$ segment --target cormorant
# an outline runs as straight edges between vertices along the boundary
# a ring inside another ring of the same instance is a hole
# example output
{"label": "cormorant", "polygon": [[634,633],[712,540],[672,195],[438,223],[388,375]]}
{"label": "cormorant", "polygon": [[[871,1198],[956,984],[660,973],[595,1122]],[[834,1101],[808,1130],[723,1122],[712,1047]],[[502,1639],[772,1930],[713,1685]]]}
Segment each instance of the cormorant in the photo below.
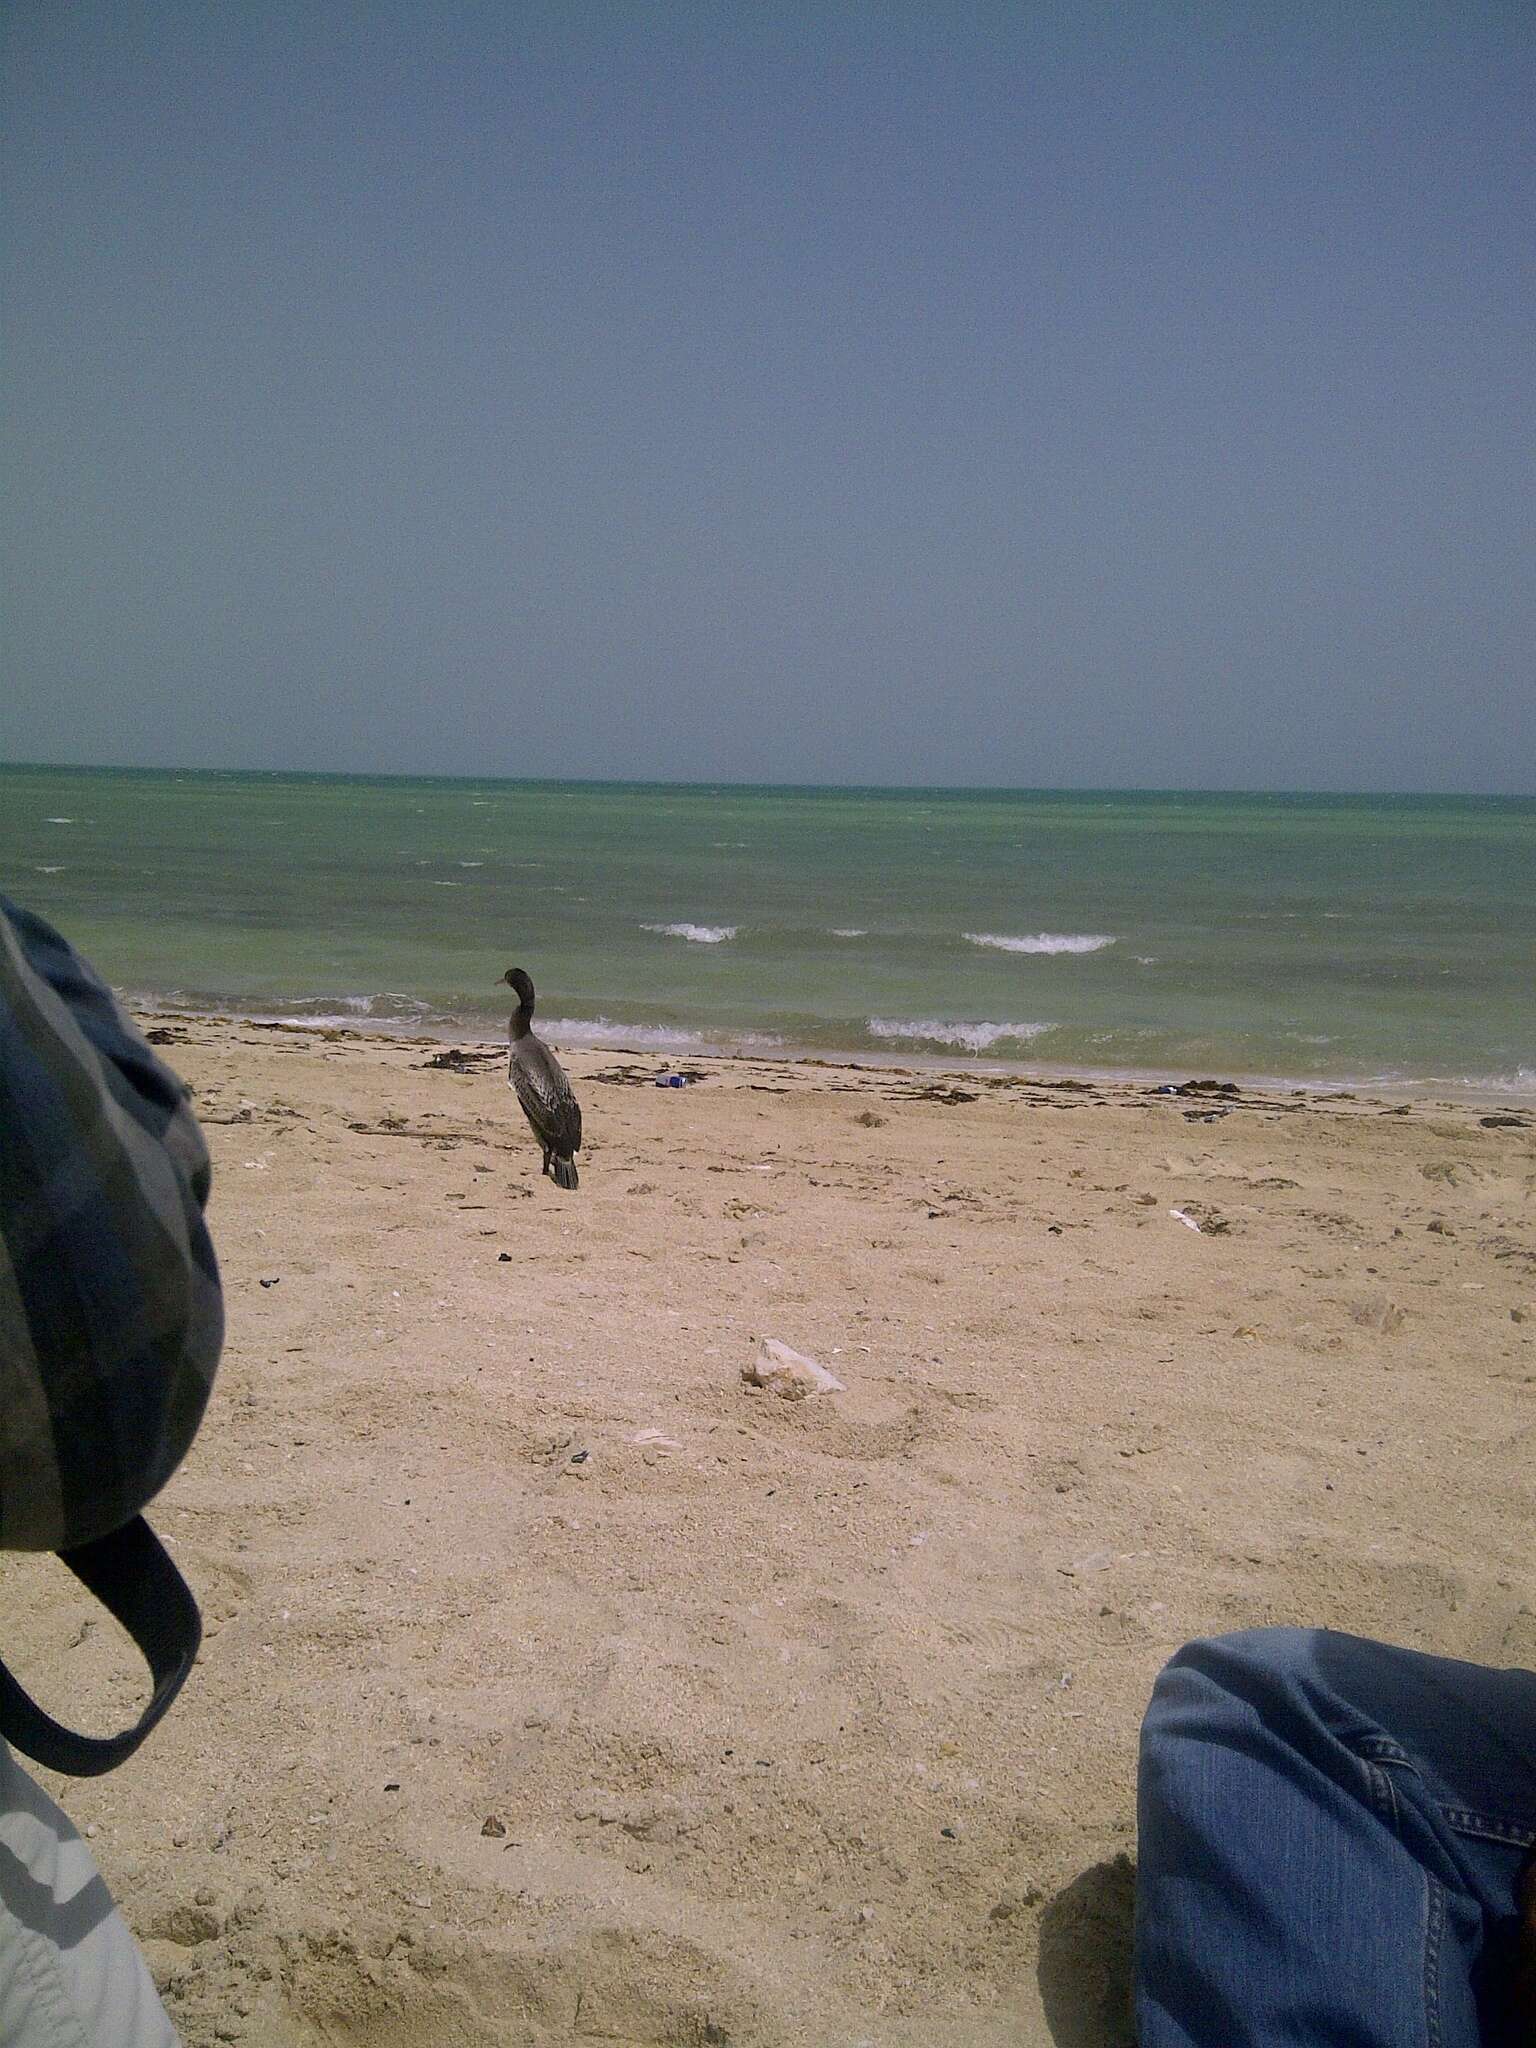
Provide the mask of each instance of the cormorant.
{"label": "cormorant", "polygon": [[552,1051],[530,1028],[536,996],[530,976],[520,968],[509,969],[502,978],[520,999],[509,1021],[510,1051],[508,1079],[543,1150],[543,1170],[562,1189],[576,1190],[579,1178],[573,1155],[580,1149],[582,1132],[581,1113],[569,1080]]}

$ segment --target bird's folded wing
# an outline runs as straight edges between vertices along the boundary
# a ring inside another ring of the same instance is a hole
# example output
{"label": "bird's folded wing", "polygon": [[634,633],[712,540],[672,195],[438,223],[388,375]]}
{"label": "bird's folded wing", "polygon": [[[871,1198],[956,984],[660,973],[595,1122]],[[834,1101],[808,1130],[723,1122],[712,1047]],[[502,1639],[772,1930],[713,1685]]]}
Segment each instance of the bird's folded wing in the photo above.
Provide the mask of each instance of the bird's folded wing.
{"label": "bird's folded wing", "polygon": [[542,1142],[549,1145],[560,1157],[570,1157],[581,1144],[581,1113],[564,1074],[557,1068],[551,1069],[542,1062],[525,1061],[514,1058],[510,1065],[509,1080],[528,1119]]}

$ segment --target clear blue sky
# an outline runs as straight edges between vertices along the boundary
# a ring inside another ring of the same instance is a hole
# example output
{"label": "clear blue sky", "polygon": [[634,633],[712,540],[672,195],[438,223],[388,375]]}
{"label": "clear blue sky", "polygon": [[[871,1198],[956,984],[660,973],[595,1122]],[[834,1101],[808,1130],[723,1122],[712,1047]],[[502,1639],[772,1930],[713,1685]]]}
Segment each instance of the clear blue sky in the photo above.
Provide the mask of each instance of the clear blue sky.
{"label": "clear blue sky", "polygon": [[0,753],[16,759],[550,775],[1531,791],[1536,785],[1536,264],[1536,18],[1525,0],[1327,4],[699,4],[681,0],[8,0],[3,19],[4,545]]}

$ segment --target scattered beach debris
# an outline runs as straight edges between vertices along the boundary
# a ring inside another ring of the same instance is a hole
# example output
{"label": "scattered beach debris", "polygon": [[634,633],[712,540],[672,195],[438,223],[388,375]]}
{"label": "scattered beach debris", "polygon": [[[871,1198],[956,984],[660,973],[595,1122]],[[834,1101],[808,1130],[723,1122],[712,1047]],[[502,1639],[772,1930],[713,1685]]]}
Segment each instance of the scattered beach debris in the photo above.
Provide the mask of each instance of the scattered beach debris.
{"label": "scattered beach debris", "polygon": [[493,1813],[486,1816],[480,1830],[481,1836],[498,1839],[505,1837],[507,1832],[506,1823],[497,1815]]}
{"label": "scattered beach debris", "polygon": [[650,1449],[659,1452],[669,1452],[683,1449],[680,1441],[669,1437],[660,1428],[648,1427],[639,1431],[628,1440],[631,1445]]}
{"label": "scattered beach debris", "polygon": [[1484,1128],[1513,1128],[1522,1129],[1529,1128],[1527,1121],[1521,1117],[1509,1114],[1491,1114],[1479,1118],[1479,1125]]}
{"label": "scattered beach debris", "polygon": [[1202,1232],[1202,1225],[1184,1209],[1179,1207],[1172,1207],[1169,1212],[1170,1216],[1182,1223],[1184,1226],[1198,1234]]}
{"label": "scattered beach debris", "polygon": [[1242,1091],[1237,1083],[1212,1079],[1193,1079],[1185,1082],[1157,1084],[1144,1092],[1162,1097],[1240,1098]]}
{"label": "scattered beach debris", "polygon": [[853,1119],[856,1124],[869,1128],[879,1128],[884,1126],[887,1120],[873,1110],[865,1109],[857,1114]]}
{"label": "scattered beach debris", "polygon": [[463,1142],[484,1143],[478,1133],[472,1130],[440,1129],[421,1129],[410,1126],[401,1118],[387,1114],[377,1123],[349,1121],[346,1128],[358,1134],[415,1140],[438,1150],[454,1150]]}
{"label": "scattered beach debris", "polygon": [[1203,1234],[1220,1235],[1231,1233],[1233,1227],[1230,1220],[1219,1207],[1208,1202],[1189,1200],[1180,1210],[1173,1212],[1197,1226]]}
{"label": "scattered beach debris", "polygon": [[1536,1267],[1536,1250],[1502,1234],[1479,1239],[1479,1248],[1491,1254],[1495,1259],[1520,1262]]}
{"label": "scattered beach debris", "polygon": [[471,1072],[480,1066],[489,1065],[500,1066],[507,1056],[500,1049],[473,1051],[457,1046],[452,1046],[420,1063],[424,1068],[460,1072]]}
{"label": "scattered beach debris", "polygon": [[763,1338],[754,1359],[742,1368],[742,1378],[745,1383],[768,1389],[785,1400],[800,1400],[816,1395],[847,1390],[844,1383],[813,1359],[772,1338]]}

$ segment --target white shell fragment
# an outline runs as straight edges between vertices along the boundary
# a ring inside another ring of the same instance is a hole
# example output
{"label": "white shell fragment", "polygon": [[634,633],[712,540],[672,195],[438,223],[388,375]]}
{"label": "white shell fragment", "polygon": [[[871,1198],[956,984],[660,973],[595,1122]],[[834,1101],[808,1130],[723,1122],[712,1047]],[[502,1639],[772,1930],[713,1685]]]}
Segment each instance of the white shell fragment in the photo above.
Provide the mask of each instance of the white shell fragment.
{"label": "white shell fragment", "polygon": [[764,1338],[753,1361],[741,1369],[744,1382],[768,1389],[784,1399],[798,1400],[813,1396],[846,1390],[843,1382],[812,1358],[799,1353],[776,1339]]}

